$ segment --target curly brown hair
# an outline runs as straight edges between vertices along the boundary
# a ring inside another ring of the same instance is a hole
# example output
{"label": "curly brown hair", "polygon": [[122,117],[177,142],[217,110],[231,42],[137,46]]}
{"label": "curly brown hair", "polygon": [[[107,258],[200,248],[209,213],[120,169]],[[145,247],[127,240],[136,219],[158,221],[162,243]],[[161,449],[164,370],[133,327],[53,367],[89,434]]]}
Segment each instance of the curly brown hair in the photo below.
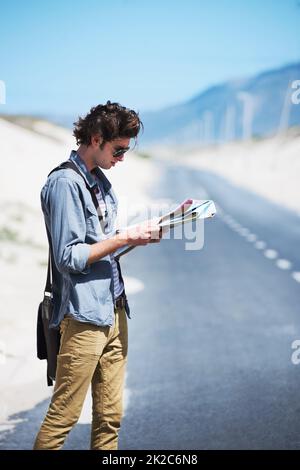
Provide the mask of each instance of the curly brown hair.
{"label": "curly brown hair", "polygon": [[112,103],[109,101],[104,105],[100,104],[91,108],[89,113],[84,118],[79,117],[78,121],[74,122],[74,128],[73,135],[76,139],[77,145],[83,144],[86,145],[90,145],[92,136],[98,134],[102,137],[103,141],[101,145],[102,149],[105,142],[120,138],[136,138],[143,124],[138,115],[135,111],[120,105],[119,103]]}

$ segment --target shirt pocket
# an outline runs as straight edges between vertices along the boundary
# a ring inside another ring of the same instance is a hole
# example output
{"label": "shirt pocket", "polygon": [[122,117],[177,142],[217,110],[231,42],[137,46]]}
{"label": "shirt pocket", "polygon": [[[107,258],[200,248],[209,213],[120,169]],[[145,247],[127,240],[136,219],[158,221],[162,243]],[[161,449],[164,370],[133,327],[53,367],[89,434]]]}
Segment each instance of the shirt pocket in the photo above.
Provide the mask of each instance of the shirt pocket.
{"label": "shirt pocket", "polygon": [[100,224],[98,216],[96,209],[93,205],[87,205],[86,208],[86,231],[87,235],[100,236]]}

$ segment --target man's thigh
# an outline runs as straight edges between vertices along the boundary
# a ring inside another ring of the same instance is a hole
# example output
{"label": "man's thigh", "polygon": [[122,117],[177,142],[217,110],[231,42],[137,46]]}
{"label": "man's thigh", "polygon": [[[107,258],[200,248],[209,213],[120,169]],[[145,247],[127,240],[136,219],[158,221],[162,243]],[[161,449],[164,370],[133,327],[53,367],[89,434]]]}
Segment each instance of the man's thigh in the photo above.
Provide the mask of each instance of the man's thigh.
{"label": "man's thigh", "polygon": [[110,408],[119,408],[122,398],[128,351],[128,330],[126,313],[124,308],[117,310],[115,317],[115,322],[114,329],[109,337],[106,345],[100,358],[93,377],[92,386],[92,390],[95,407],[101,403],[101,412],[105,414],[105,409],[106,405]]}
{"label": "man's thigh", "polygon": [[79,322],[68,316],[63,319],[60,326],[61,338],[59,354],[74,353],[99,355],[100,357],[108,340],[111,328],[107,326],[101,327],[88,323]]}

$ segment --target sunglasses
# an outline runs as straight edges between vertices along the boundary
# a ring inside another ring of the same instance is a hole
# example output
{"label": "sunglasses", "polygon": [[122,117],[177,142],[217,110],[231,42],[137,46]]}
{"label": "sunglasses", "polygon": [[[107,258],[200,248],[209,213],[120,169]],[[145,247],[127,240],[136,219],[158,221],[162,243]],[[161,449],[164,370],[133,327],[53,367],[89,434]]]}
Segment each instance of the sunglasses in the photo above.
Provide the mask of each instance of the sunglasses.
{"label": "sunglasses", "polygon": [[129,147],[122,147],[114,151],[112,155],[116,158],[121,156],[125,153],[131,148]]}

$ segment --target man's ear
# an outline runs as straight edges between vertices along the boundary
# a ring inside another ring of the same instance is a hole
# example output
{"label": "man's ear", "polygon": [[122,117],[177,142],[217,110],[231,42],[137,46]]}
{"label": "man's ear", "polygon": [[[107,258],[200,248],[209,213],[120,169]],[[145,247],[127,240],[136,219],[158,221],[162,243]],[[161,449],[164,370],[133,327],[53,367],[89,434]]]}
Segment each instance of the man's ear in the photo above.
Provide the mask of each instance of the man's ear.
{"label": "man's ear", "polygon": [[102,143],[103,142],[103,138],[98,134],[96,134],[91,136],[91,144],[93,148],[99,148],[99,147]]}

